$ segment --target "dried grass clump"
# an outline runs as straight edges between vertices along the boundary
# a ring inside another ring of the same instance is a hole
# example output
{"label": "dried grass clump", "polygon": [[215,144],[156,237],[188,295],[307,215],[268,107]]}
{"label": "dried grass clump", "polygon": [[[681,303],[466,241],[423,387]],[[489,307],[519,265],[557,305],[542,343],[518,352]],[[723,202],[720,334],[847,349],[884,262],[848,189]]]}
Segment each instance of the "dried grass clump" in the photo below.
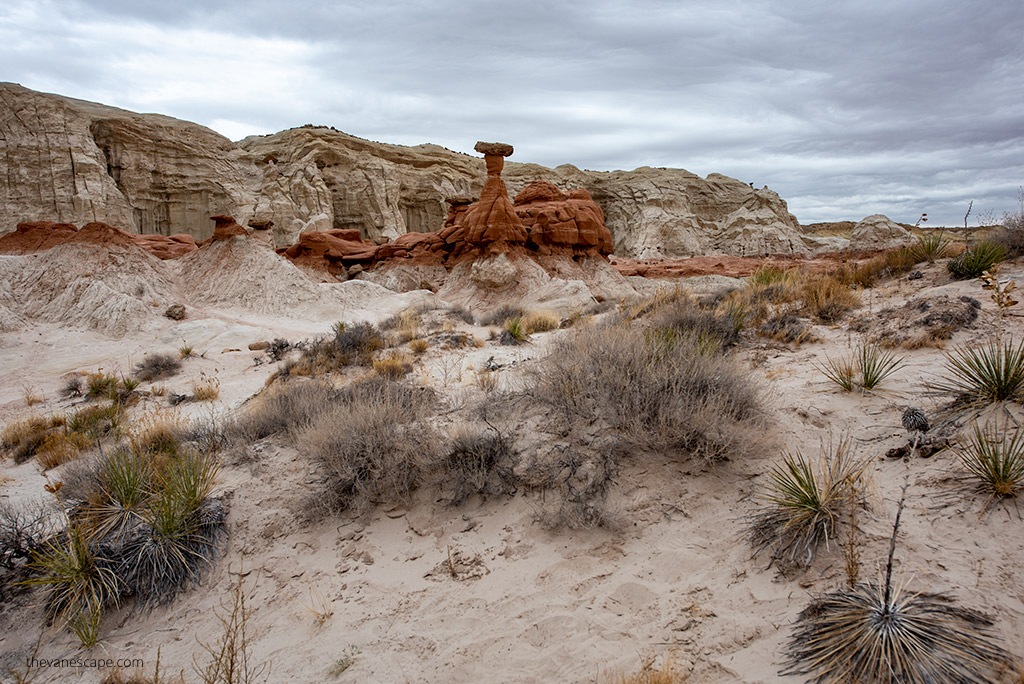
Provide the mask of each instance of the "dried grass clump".
{"label": "dried grass clump", "polygon": [[337,399],[311,420],[297,436],[296,443],[300,449],[322,464],[326,473],[326,490],[317,503],[329,512],[336,513],[351,508],[364,508],[381,503],[404,503],[422,480],[423,465],[433,462],[438,443],[437,435],[423,420],[433,403],[433,392],[377,378],[350,385],[338,392]]}
{"label": "dried grass clump", "polygon": [[834,448],[830,445],[814,463],[799,452],[786,453],[781,462],[773,465],[764,492],[761,496],[762,508],[749,518],[749,539],[756,556],[769,550],[772,560],[784,571],[808,567],[819,547],[837,539],[837,527],[851,507],[859,505],[863,486],[863,478],[870,461],[856,456],[849,441],[843,439]]}
{"label": "dried grass clump", "polygon": [[396,380],[412,371],[412,366],[404,355],[395,353],[384,357],[373,362],[373,368],[378,375],[391,380]]}
{"label": "dried grass clump", "polygon": [[547,310],[539,310],[537,311],[532,311],[524,316],[522,321],[526,334],[530,334],[558,329],[562,320],[554,312]]}
{"label": "dried grass clump", "polygon": [[184,436],[188,428],[186,423],[178,412],[171,410],[156,410],[142,416],[131,424],[127,429],[129,443],[134,451],[153,455],[172,456],[177,454]]}
{"label": "dried grass clump", "polygon": [[710,460],[749,453],[763,437],[759,432],[764,416],[760,388],[755,379],[732,358],[712,352],[684,336],[648,335],[630,325],[582,327],[556,343],[532,376],[532,393],[565,432],[601,421],[613,429],[618,443],[636,448],[684,452]]}
{"label": "dried grass clump", "polygon": [[219,378],[201,373],[200,378],[192,383],[193,397],[195,401],[213,401],[220,397],[220,382]]}
{"label": "dried grass clump", "polygon": [[155,353],[147,355],[134,369],[134,376],[140,380],[150,382],[172,376],[179,372],[181,367],[181,358],[166,353]]}
{"label": "dried grass clump", "polygon": [[611,684],[684,684],[690,677],[679,668],[674,656],[670,654],[664,660],[661,666],[656,666],[653,660],[643,663],[639,670],[629,675],[619,674],[610,680]]}
{"label": "dried grass clump", "polygon": [[417,355],[423,354],[429,347],[429,340],[418,338],[409,341],[407,346],[411,352]]}
{"label": "dried grass clump", "polygon": [[118,382],[116,376],[105,374],[101,372],[97,372],[88,374],[86,381],[86,396],[90,398],[110,397],[116,393]]}
{"label": "dried grass clump", "polygon": [[381,331],[393,331],[398,343],[404,344],[420,336],[419,328],[421,320],[419,311],[414,307],[405,310],[396,315],[382,321],[378,326]]}
{"label": "dried grass clump", "polygon": [[743,319],[737,324],[737,314],[726,312],[720,313],[710,310],[700,308],[686,299],[679,299],[665,304],[649,315],[651,326],[656,330],[690,338],[691,340],[703,343],[711,343],[720,348],[732,347],[738,342]]}
{"label": "dried grass clump", "polygon": [[52,433],[55,427],[49,418],[36,416],[8,424],[0,434],[0,446],[5,454],[11,456],[17,464],[21,464],[33,457],[48,435]]}
{"label": "dried grass clump", "polygon": [[824,323],[833,323],[837,321],[848,312],[860,306],[861,302],[859,296],[847,286],[832,276],[815,276],[806,278],[802,288],[803,310],[807,315]]}

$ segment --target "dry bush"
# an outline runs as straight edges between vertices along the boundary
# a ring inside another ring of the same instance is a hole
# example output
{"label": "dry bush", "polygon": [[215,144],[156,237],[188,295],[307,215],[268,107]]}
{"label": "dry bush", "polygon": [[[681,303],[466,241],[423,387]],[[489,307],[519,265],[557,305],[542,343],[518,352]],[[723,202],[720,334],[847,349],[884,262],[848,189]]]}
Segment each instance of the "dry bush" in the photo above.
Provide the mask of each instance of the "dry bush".
{"label": "dry bush", "polygon": [[385,340],[378,329],[370,323],[363,322],[350,325],[340,324],[335,327],[333,336],[319,339],[305,346],[299,360],[288,363],[279,373],[277,377],[284,377],[290,375],[309,376],[343,368],[352,365],[371,365],[374,353],[386,346]]}
{"label": "dry bush", "polygon": [[90,447],[91,443],[89,439],[85,434],[79,432],[59,431],[48,434],[37,448],[35,455],[37,461],[46,470],[56,467],[77,458],[80,453]]}
{"label": "dry bush", "polygon": [[220,382],[218,378],[201,373],[200,378],[192,383],[193,396],[195,401],[213,401],[220,397]]}
{"label": "dry bush", "polygon": [[430,347],[428,340],[419,338],[408,341],[408,349],[415,354],[419,355],[424,353]]}
{"label": "dry bush", "polygon": [[753,377],[732,358],[714,353],[682,336],[649,335],[628,325],[582,327],[558,342],[532,373],[532,394],[546,408],[562,433],[603,421],[615,431],[617,442],[635,448],[685,452],[709,460],[750,453],[764,440],[761,431],[763,420],[762,390]]}
{"label": "dry bush", "polygon": [[336,400],[339,392],[328,383],[320,380],[307,381],[294,379],[270,386],[250,401],[245,410],[237,414],[225,424],[225,432],[229,441],[251,443],[272,435],[289,432],[293,435],[322,413]]}
{"label": "dry bush", "polygon": [[1008,212],[1003,215],[1000,228],[996,230],[990,238],[992,242],[1002,247],[1010,256],[1019,256],[1024,254],[1024,190],[1020,195],[1020,207],[1017,212],[1013,213]]}
{"label": "dry bush", "polygon": [[215,644],[199,643],[206,655],[207,664],[201,665],[194,660],[193,667],[203,684],[253,684],[266,681],[269,677],[269,664],[256,662],[252,650],[253,628],[250,623],[254,610],[250,605],[256,588],[255,582],[248,590],[243,585],[245,574],[240,570],[232,587],[231,601],[222,603],[220,613],[215,612],[223,631]]}
{"label": "dry bush", "polygon": [[860,297],[847,286],[832,276],[813,276],[806,279],[802,287],[803,303],[803,311],[811,317],[826,323],[831,323],[835,322],[848,312],[860,306]]}
{"label": "dry bush", "polygon": [[399,343],[405,343],[410,341],[419,337],[420,315],[419,311],[415,308],[409,308],[379,323],[378,328],[382,331],[393,331]]}
{"label": "dry bush", "polygon": [[50,419],[35,416],[27,419],[8,424],[0,434],[0,446],[5,454],[12,456],[16,464],[21,464],[33,457],[48,435],[52,433],[55,428]]}
{"label": "dry bush", "polygon": [[179,372],[181,365],[181,359],[170,354],[160,353],[148,354],[134,369],[134,376],[140,380],[150,382],[171,376]]}
{"label": "dry bush", "polygon": [[494,428],[472,427],[464,423],[455,428],[448,447],[434,463],[424,466],[430,471],[428,477],[435,482],[442,493],[443,499],[450,505],[460,505],[473,495],[496,497],[515,494],[517,485],[514,468],[517,457],[514,435],[503,433]]}
{"label": "dry bush", "polygon": [[543,332],[558,329],[560,324],[561,320],[554,312],[547,310],[539,310],[537,311],[532,311],[524,316],[522,320],[525,330],[528,335],[537,332]]}
{"label": "dry bush", "polygon": [[127,431],[128,440],[133,450],[142,453],[171,456],[177,454],[188,426],[177,411],[161,410],[156,410],[145,414],[128,426]]}
{"label": "dry bush", "polygon": [[423,420],[434,401],[433,393],[426,388],[417,388],[379,378],[352,384],[339,391],[336,400],[310,421],[309,425],[299,433],[296,442],[300,449],[322,464],[326,474],[326,491],[317,503],[333,514],[351,508],[364,508],[375,504],[405,502],[421,481],[423,465],[433,462],[439,439]]}
{"label": "dry bush", "polygon": [[480,318],[478,324],[482,326],[503,326],[508,319],[513,318],[521,318],[526,314],[522,307],[505,304],[494,311],[487,315]]}
{"label": "dry bush", "polygon": [[461,305],[451,305],[447,310],[449,316],[470,325],[474,324],[474,316],[468,307]]}
{"label": "dry bush", "polygon": [[688,674],[683,673],[677,664],[674,655],[668,654],[661,666],[656,666],[653,659],[642,664],[639,670],[629,675],[619,674],[610,680],[611,684],[684,684],[689,678]]}
{"label": "dry bush", "polygon": [[742,327],[742,321],[738,326],[736,318],[728,313],[721,313],[699,308],[687,299],[681,298],[663,304],[649,315],[650,325],[657,330],[668,331],[675,335],[685,336],[697,341],[712,341],[722,348],[734,347],[739,340],[739,333]]}
{"label": "dry bush", "polygon": [[387,379],[396,380],[412,371],[412,366],[408,361],[403,354],[395,353],[374,361],[373,364],[374,371],[379,375]]}

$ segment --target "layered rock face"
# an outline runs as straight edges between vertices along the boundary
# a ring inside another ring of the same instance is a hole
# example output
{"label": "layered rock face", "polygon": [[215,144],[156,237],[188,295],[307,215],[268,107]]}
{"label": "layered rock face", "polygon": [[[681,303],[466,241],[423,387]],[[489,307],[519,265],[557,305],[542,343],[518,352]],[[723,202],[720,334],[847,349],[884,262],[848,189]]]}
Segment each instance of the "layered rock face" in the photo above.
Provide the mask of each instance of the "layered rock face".
{"label": "layered rock face", "polygon": [[[74,224],[38,221],[19,223],[15,231],[0,237],[0,254],[24,254],[48,250],[59,245],[79,243],[86,243],[103,246],[139,246],[162,260],[177,258],[199,248],[193,236],[182,234],[169,236],[132,234],[101,222],[90,222],[79,230]],[[242,235],[247,233],[242,229]]]}
{"label": "layered rock face", "polygon": [[[0,170],[9,180],[0,187],[0,233],[13,230],[19,222],[47,220],[77,224],[100,221],[133,233],[170,235],[184,232],[201,241],[212,236],[209,215],[232,215],[243,225],[271,225],[275,244],[290,245],[306,231],[358,230],[361,238],[374,243],[396,241],[405,234],[440,232],[450,214],[450,199],[463,202],[482,195],[485,161],[432,145],[409,147],[371,142],[324,127],[302,127],[234,143],[201,126],[159,115],[140,114],[55,95],[47,95],[6,83],[0,85],[0,122],[6,134],[0,142]],[[716,173],[704,179],[683,170],[642,168],[632,171],[590,172],[566,165],[551,169],[535,165],[509,163],[503,179],[512,195],[539,179],[559,187],[584,189],[602,211],[617,254],[636,257],[677,257],[714,252],[727,254],[806,253],[817,248],[812,238],[802,238],[783,200],[767,189],[758,190]],[[531,216],[516,209],[529,234]],[[561,226],[551,233],[560,240]]]}

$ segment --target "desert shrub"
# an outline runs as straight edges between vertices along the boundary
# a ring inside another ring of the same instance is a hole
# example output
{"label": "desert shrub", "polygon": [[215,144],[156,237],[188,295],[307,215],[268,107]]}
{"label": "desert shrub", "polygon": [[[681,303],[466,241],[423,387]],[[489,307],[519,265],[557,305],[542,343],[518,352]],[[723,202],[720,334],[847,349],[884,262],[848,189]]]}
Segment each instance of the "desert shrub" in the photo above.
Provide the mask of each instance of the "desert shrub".
{"label": "desert shrub", "polygon": [[983,346],[966,345],[958,347],[946,354],[946,372],[941,380],[931,385],[933,390],[954,395],[956,403],[963,405],[989,404],[1001,401],[1020,401],[1024,390],[1024,341],[1015,347],[1011,338],[1005,342],[996,339]]}
{"label": "desert shrub", "polygon": [[522,320],[523,327],[528,335],[538,332],[543,332],[558,329],[561,319],[554,312],[547,310],[540,310],[536,311],[532,311],[524,316]]}
{"label": "desert shrub", "polygon": [[96,439],[112,433],[119,433],[123,420],[123,410],[119,403],[111,402],[110,404],[90,406],[73,413],[67,419],[66,426],[69,431],[82,433]]}
{"label": "desert shrub", "polygon": [[248,591],[244,585],[246,575],[240,567],[232,586],[231,600],[221,603],[221,612],[213,611],[223,629],[215,644],[199,643],[205,654],[206,665],[201,665],[193,658],[193,669],[203,684],[264,684],[269,677],[269,664],[257,662],[252,650],[253,629],[250,623],[254,611],[250,605],[256,586],[255,582]]}
{"label": "desert shrub", "polygon": [[[52,531],[52,521],[54,508],[49,501],[40,499],[16,505],[0,499],[0,568],[13,569],[19,563],[30,558],[32,554],[40,549],[45,539],[49,537]],[[0,595],[5,588],[0,584]]]}
{"label": "desert shrub", "polygon": [[812,342],[817,339],[807,321],[795,314],[782,312],[767,319],[757,328],[757,334],[762,337],[766,337],[781,342],[800,344],[804,342]]}
{"label": "desert shrub", "polygon": [[472,313],[468,307],[461,305],[452,305],[447,309],[448,313],[451,317],[470,325],[474,324],[475,319]]}
{"label": "desert shrub", "polygon": [[412,371],[412,366],[402,354],[391,354],[373,362],[373,367],[377,374],[385,378],[396,380]]}
{"label": "desert shrub", "polygon": [[157,486],[139,514],[142,522],[125,535],[116,566],[117,575],[128,591],[143,607],[169,601],[182,589],[197,581],[216,554],[218,537],[223,533],[226,514],[220,501],[212,498],[219,474],[219,461],[213,455],[187,451],[155,475]]}
{"label": "desert shrub", "polygon": [[832,276],[815,276],[807,279],[802,286],[803,306],[803,311],[809,316],[825,323],[832,323],[838,320],[846,313],[861,305],[859,296],[848,287]]}
{"label": "desert shrub", "polygon": [[282,370],[281,375],[309,375],[315,372],[325,372],[342,368],[352,365],[371,365],[375,351],[387,346],[384,338],[376,327],[370,323],[363,322],[355,324],[335,326],[333,335],[313,342],[304,348],[300,360],[290,363]]}
{"label": "desert shrub", "polygon": [[762,286],[769,286],[791,282],[797,277],[797,273],[793,270],[771,265],[764,265],[760,267],[747,279],[748,285],[757,287]]}
{"label": "desert shrub", "polygon": [[471,495],[498,496],[514,494],[517,488],[514,467],[517,456],[514,436],[491,428],[475,429],[467,425],[460,425],[455,431],[447,448],[436,462],[430,466],[432,472],[431,477],[436,480],[446,502],[450,505],[462,505]]}
{"label": "desert shrub", "polygon": [[405,502],[421,481],[423,465],[432,461],[438,441],[433,431],[422,421],[433,401],[433,394],[425,388],[415,388],[381,378],[353,384],[338,392],[337,400],[311,421],[295,440],[302,451],[308,453],[323,466],[326,476],[326,490],[319,503],[328,511],[335,513],[351,508],[362,508],[376,504]]}
{"label": "desert shrub", "polygon": [[760,439],[754,434],[763,417],[761,390],[755,380],[730,357],[712,353],[685,336],[651,336],[629,325],[582,327],[556,343],[532,375],[532,393],[564,431],[602,420],[615,430],[618,442],[634,447],[686,452],[712,460],[731,454],[747,454]]}
{"label": "desert shrub", "polygon": [[61,390],[61,396],[68,398],[74,398],[81,397],[83,393],[83,384],[81,376],[74,374],[67,378],[64,383]]}
{"label": "desert shrub", "polygon": [[120,448],[98,458],[90,467],[93,471],[87,477],[89,481],[85,489],[75,492],[80,496],[84,496],[83,505],[79,510],[83,518],[88,520],[91,533],[101,540],[111,534],[121,536],[129,529],[142,520],[143,508],[152,492],[157,472],[152,465],[148,456],[132,450]]}
{"label": "desert shrub", "polygon": [[136,378],[148,382],[172,376],[181,370],[181,359],[170,354],[160,353],[152,353],[144,357],[135,367],[133,372]]}
{"label": "desert shrub", "polygon": [[377,327],[383,331],[393,331],[399,343],[405,343],[419,336],[420,314],[416,308],[409,308],[381,322]]}
{"label": "desert shrub", "polygon": [[522,318],[526,313],[522,307],[504,304],[502,306],[490,313],[482,317],[478,320],[478,324],[482,326],[503,326],[508,319],[513,318]]}
{"label": "desert shrub", "polygon": [[251,400],[244,410],[232,417],[225,425],[225,433],[229,441],[249,443],[277,434],[289,432],[293,434],[324,411],[336,400],[338,393],[329,383],[315,380],[309,381],[294,379],[272,385]]}
{"label": "desert shrub", "polygon": [[606,506],[607,496],[619,470],[624,445],[613,442],[597,444],[592,449],[584,446],[556,444],[524,465],[521,478],[524,485],[544,493],[538,518],[541,523],[552,529],[584,529],[602,526],[612,526],[616,523]]}
{"label": "desert shrub", "polygon": [[116,377],[112,375],[108,375],[101,372],[88,374],[86,382],[86,395],[90,398],[109,397],[115,394],[117,389],[118,381]]}
{"label": "desert shrub", "polygon": [[989,496],[985,506],[986,511],[994,502],[1013,497],[1024,490],[1024,431],[1018,427],[1011,432],[1008,426],[993,422],[982,428],[976,422],[966,438],[953,446],[953,451],[966,472],[968,481],[978,493]]}
{"label": "desert shrub", "polygon": [[177,412],[166,410],[159,410],[145,414],[138,419],[127,429],[129,442],[134,450],[138,452],[159,455],[172,456],[178,453],[186,428],[186,423]]}
{"label": "desert shrub", "polygon": [[35,450],[35,458],[45,471],[73,460],[91,444],[88,436],[80,432],[54,431],[47,435]]}
{"label": "desert shrub", "polygon": [[425,352],[429,347],[429,341],[421,338],[417,338],[409,341],[407,347],[408,345],[409,350],[415,354],[419,355]]}
{"label": "desert shrub", "polygon": [[180,360],[181,359],[184,360],[190,358],[194,356],[194,347],[186,343],[177,349]]}
{"label": "desert shrub", "polygon": [[756,556],[767,550],[783,571],[809,566],[816,550],[836,539],[836,531],[844,512],[859,503],[861,480],[870,461],[855,456],[850,443],[844,440],[824,450],[815,463],[798,452],[784,454],[781,463],[774,464],[769,474],[769,480],[761,497],[761,508],[748,518],[749,540]]}
{"label": "desert shrub", "polygon": [[86,648],[94,645],[98,638],[99,625],[104,609],[109,605],[116,605],[121,592],[119,580],[106,559],[98,556],[85,530],[80,525],[72,525],[65,533],[46,540],[39,551],[33,554],[30,566],[34,575],[24,582],[29,585],[42,586],[47,589],[46,607],[49,620],[71,629]]}
{"label": "desert shrub", "polygon": [[661,307],[650,316],[650,322],[655,330],[670,331],[674,334],[688,337],[694,340],[712,340],[721,348],[727,348],[735,345],[739,339],[739,330],[733,318],[727,314],[720,314],[697,307],[685,300],[679,300]]}
{"label": "desert shrub", "polygon": [[285,339],[281,338],[276,338],[268,344],[265,352],[270,361],[274,362],[282,360],[286,353],[295,347],[292,343]]}
{"label": "desert shrub", "polygon": [[522,344],[530,338],[523,317],[515,316],[506,319],[500,337],[500,343],[503,345],[517,345]]}
{"label": "desert shrub", "polygon": [[1006,248],[1000,244],[989,241],[981,241],[954,257],[947,263],[947,269],[952,277],[960,280],[978,278],[986,271],[990,271],[997,263],[1007,258],[1008,254]]}
{"label": "desert shrub", "polygon": [[1007,213],[1003,215],[1000,228],[995,231],[990,239],[994,243],[1004,248],[1010,256],[1019,256],[1024,253],[1024,193],[1021,197],[1021,208],[1015,213]]}

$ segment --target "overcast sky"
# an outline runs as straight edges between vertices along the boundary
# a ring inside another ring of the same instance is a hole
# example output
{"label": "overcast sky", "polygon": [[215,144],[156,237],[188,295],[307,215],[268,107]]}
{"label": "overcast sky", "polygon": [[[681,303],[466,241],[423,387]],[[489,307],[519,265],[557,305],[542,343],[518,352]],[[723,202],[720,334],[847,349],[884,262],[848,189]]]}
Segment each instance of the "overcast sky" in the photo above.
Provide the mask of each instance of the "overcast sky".
{"label": "overcast sky", "polygon": [[973,199],[972,226],[988,212],[1016,211],[1024,173],[1024,4],[1021,0],[861,0],[857,2],[717,0],[707,1],[520,0],[500,3],[475,1],[179,0],[4,0],[0,8],[0,80],[138,111],[157,112],[204,124],[233,139],[310,123],[331,126],[360,137],[401,144],[430,142],[469,153],[478,139],[513,143],[513,160],[603,170],[655,166],[680,167],[699,174],[722,173],[778,191],[802,223],[859,218],[878,212],[911,224],[925,211],[934,225],[962,225],[968,204]]}

